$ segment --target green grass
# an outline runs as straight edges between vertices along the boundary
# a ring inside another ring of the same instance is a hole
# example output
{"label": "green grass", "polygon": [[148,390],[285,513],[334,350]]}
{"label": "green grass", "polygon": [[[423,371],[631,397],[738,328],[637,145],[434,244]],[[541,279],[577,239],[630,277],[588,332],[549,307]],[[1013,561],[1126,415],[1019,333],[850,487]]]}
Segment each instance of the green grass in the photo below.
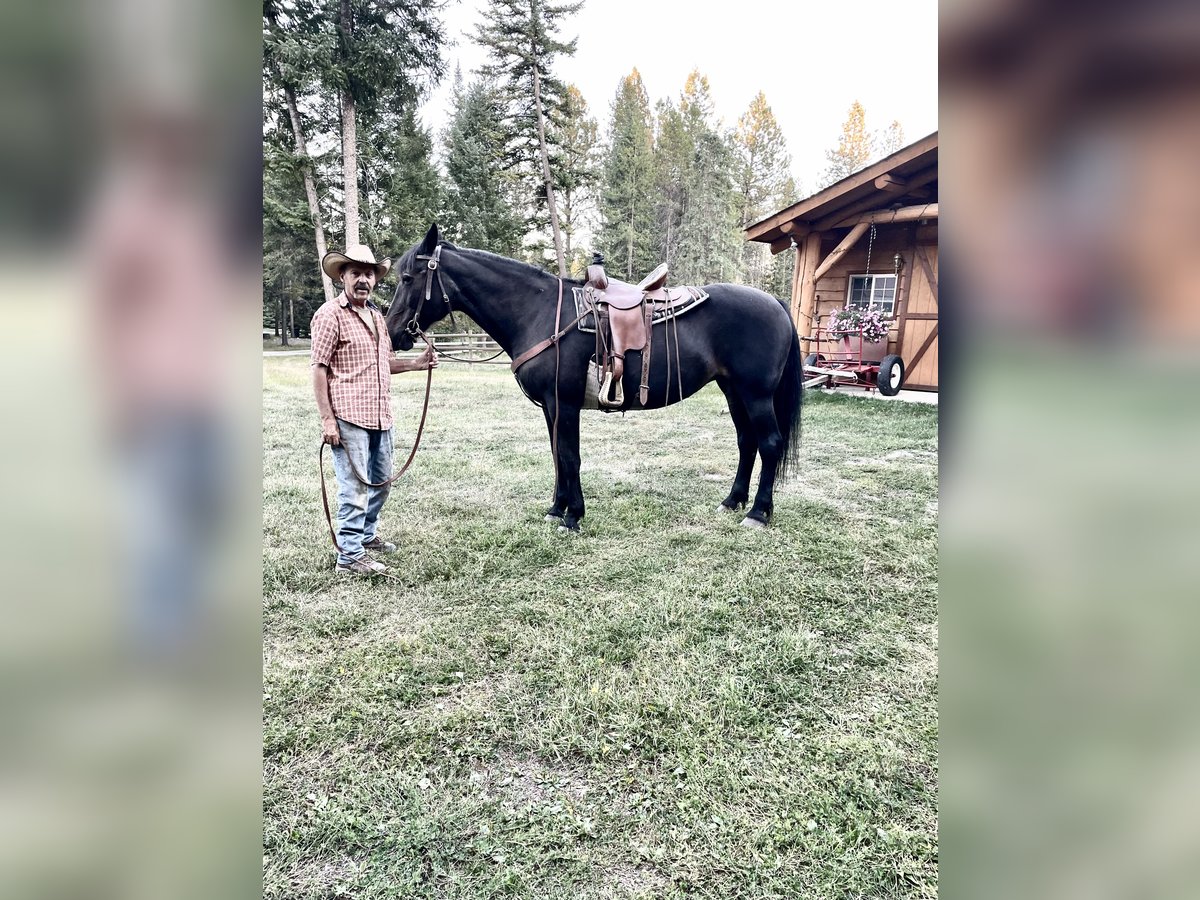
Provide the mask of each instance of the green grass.
{"label": "green grass", "polygon": [[271,351],[309,349],[311,346],[311,339],[294,337],[289,339],[288,347],[283,346],[281,338],[277,337],[263,338],[263,351]]}
{"label": "green grass", "polygon": [[[542,413],[524,398],[505,367],[444,365],[436,372],[426,435],[416,462],[388,500],[380,533],[397,542],[400,583],[337,580],[321,511],[315,467],[318,431],[305,358],[264,359],[264,891],[266,898],[934,897],[937,878],[937,408],[810,394],[800,473],[776,493],[774,526],[766,531],[739,528],[740,516],[713,512],[730,487],[736,456],[733,428],[716,387],[672,409],[623,417],[585,413],[582,451],[588,512],[581,535],[561,534],[542,521],[553,477]],[[425,379],[393,378],[398,457],[410,446]]]}

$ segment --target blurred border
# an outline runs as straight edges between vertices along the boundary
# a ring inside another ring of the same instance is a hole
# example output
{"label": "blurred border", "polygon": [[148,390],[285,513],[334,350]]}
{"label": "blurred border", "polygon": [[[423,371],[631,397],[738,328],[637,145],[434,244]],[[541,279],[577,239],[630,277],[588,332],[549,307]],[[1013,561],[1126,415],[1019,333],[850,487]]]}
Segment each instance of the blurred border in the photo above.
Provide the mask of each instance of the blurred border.
{"label": "blurred border", "polygon": [[3,626],[0,630],[0,878],[11,897],[250,897],[261,893],[261,363],[254,332],[261,318],[261,46],[259,22],[246,4],[100,0],[45,4],[9,3],[0,12],[0,264],[1,418],[5,424],[0,460]]}

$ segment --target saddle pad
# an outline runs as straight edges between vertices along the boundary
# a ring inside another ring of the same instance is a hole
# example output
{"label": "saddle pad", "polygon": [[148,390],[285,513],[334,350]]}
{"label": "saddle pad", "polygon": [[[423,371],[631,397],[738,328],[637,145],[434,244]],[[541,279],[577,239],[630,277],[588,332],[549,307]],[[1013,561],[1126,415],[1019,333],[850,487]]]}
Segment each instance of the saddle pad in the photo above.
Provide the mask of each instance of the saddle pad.
{"label": "saddle pad", "polygon": [[[672,307],[669,311],[664,308],[655,308],[652,319],[652,324],[656,325],[660,323],[670,315],[678,316],[693,309],[709,297],[706,291],[698,288],[688,287],[691,297]],[[584,294],[584,287],[572,287],[573,298],[577,315],[582,316],[577,326],[580,331],[594,334],[596,329],[594,312],[586,300]]]}

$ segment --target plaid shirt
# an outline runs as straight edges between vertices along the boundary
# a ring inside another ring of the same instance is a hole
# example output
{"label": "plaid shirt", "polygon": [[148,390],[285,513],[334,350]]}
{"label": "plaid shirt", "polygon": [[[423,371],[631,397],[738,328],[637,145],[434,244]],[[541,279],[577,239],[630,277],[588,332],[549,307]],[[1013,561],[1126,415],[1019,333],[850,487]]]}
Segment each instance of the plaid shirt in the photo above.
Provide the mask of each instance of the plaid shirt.
{"label": "plaid shirt", "polygon": [[393,421],[390,400],[390,375],[389,360],[393,352],[385,320],[377,307],[368,302],[367,306],[376,322],[376,335],[372,333],[343,293],[333,300],[325,302],[314,315],[311,325],[311,365],[326,365],[330,371],[329,386],[332,409],[336,417],[364,428],[385,430],[392,427]]}

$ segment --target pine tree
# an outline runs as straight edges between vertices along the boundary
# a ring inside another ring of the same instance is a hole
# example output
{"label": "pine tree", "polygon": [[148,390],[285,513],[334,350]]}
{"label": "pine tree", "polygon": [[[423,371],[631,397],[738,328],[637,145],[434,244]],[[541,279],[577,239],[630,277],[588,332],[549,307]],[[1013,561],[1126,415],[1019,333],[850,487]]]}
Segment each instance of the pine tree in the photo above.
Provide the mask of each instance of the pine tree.
{"label": "pine tree", "polygon": [[325,17],[325,29],[333,38],[320,75],[326,87],[337,97],[341,129],[346,243],[359,243],[359,174],[357,156],[359,144],[365,142],[359,131],[359,118],[381,107],[401,108],[417,103],[425,88],[439,79],[445,67],[441,52],[444,39],[438,7],[418,0],[318,0]]}
{"label": "pine tree", "polygon": [[[763,283],[755,285],[778,298],[790,302],[796,256],[795,252],[786,251],[771,255],[768,245],[755,243],[769,258]],[[783,209],[795,203],[800,198],[800,192],[793,179],[789,177],[785,182],[777,199],[776,209]]]}
{"label": "pine tree", "polygon": [[652,130],[648,97],[637,68],[622,80],[612,104],[608,140],[605,155],[600,205],[602,223],[597,243],[613,275],[628,280],[636,281],[655,265],[652,238],[654,214],[651,196],[653,181]]}
{"label": "pine tree", "polygon": [[519,180],[506,165],[507,139],[502,98],[493,85],[481,80],[466,87],[457,84],[453,96],[454,111],[445,139],[448,183],[445,204],[445,231],[455,241],[471,247],[515,257],[520,251],[523,228],[521,216],[517,213],[514,198],[520,187]]}
{"label": "pine tree", "polygon": [[875,156],[874,142],[867,129],[865,111],[861,103],[856,100],[852,103],[838,140],[837,148],[826,153],[828,165],[822,176],[821,187],[825,187],[865,167]]}
{"label": "pine tree", "polygon": [[577,245],[576,238],[580,230],[588,226],[595,211],[596,193],[600,176],[599,166],[598,125],[595,119],[588,116],[587,104],[578,88],[571,84],[567,90],[562,123],[556,130],[556,142],[558,149],[554,169],[556,194],[561,201],[561,221],[564,243],[564,254],[572,274],[579,274],[588,261]]}
{"label": "pine tree", "polygon": [[[739,157],[738,194],[739,228],[743,229],[789,204],[784,196],[794,196],[795,186],[790,174],[791,158],[787,151],[785,138],[761,90],[740,118],[735,134],[735,144]],[[742,241],[742,275],[748,284],[768,291],[776,278],[775,259],[767,246],[756,242]]]}
{"label": "pine tree", "polygon": [[301,163],[293,151],[289,127],[280,123],[263,137],[263,278],[264,324],[275,326],[283,337],[283,343],[305,331],[315,310],[324,300],[319,267],[313,265],[312,228],[311,216],[300,172]]}
{"label": "pine tree", "polygon": [[[291,130],[291,149],[295,156],[298,174],[303,183],[317,254],[312,266],[319,271],[325,300],[334,299],[332,280],[319,269],[319,262],[327,250],[326,237],[314,172],[315,168],[307,147],[297,96],[311,80],[311,52],[305,48],[312,43],[317,19],[310,4],[300,3],[286,7],[278,0],[264,0],[263,10],[264,26],[264,108],[268,113],[281,118],[285,115]],[[297,35],[307,35],[308,41],[297,40]],[[281,111],[277,104],[281,99],[284,107]]]}
{"label": "pine tree", "polygon": [[526,178],[542,186],[531,198],[543,197],[550,224],[560,277],[567,274],[555,192],[548,136],[562,120],[565,103],[566,87],[552,72],[556,56],[574,54],[577,40],[561,41],[556,33],[562,20],[580,9],[583,2],[555,4],[539,0],[491,0],[487,24],[481,25],[474,36],[489,52],[489,63],[480,70],[485,77],[495,78],[505,91],[507,117],[516,160]]}
{"label": "pine tree", "polygon": [[378,135],[375,141],[364,145],[360,157],[361,182],[365,213],[363,219],[366,242],[376,249],[377,254],[394,255],[416,242],[437,218],[443,204],[440,177],[432,159],[432,137],[417,121],[415,109],[411,105],[396,114],[387,109],[365,119],[371,133]]}
{"label": "pine tree", "polygon": [[692,163],[686,188],[686,196],[680,225],[678,250],[673,269],[676,280],[703,283],[733,280],[739,268],[741,238],[737,228],[737,212],[733,181],[735,159],[730,137],[719,130],[708,81],[696,70],[687,78],[679,108],[685,130],[693,148]]}
{"label": "pine tree", "polygon": [[692,178],[695,150],[693,138],[686,128],[680,110],[664,99],[657,104],[656,135],[654,144],[655,206],[655,240],[656,256],[671,267],[676,264],[683,217]]}

